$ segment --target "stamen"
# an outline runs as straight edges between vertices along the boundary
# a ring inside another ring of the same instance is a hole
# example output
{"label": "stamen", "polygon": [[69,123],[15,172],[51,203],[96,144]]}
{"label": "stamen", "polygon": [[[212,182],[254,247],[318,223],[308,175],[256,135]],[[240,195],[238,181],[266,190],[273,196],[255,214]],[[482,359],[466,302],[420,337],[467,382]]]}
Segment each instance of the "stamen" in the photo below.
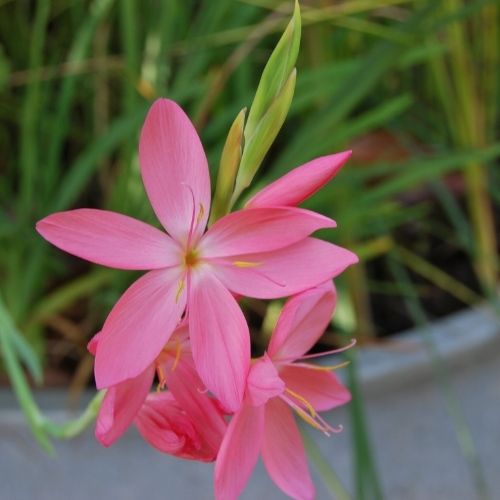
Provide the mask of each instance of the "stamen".
{"label": "stamen", "polygon": [[303,419],[303,420],[314,428],[322,432],[326,435],[329,436],[330,434],[323,429],[311,416],[298,406],[294,408],[298,416]]}
{"label": "stamen", "polygon": [[299,417],[303,419],[303,420],[314,428],[322,432],[328,436],[330,435],[327,430],[320,425],[313,417],[305,411],[291,399],[281,394],[280,398],[282,399],[295,410]]}
{"label": "stamen", "polygon": [[285,392],[289,394],[299,402],[303,404],[306,408],[305,410],[291,398],[283,394],[280,397],[295,410],[300,417],[309,424],[323,433],[328,436],[332,433],[337,433],[342,431],[342,427],[341,425],[335,428],[328,424],[315,410],[311,403],[307,399],[286,387]]}
{"label": "stamen", "polygon": [[309,363],[293,363],[293,366],[302,366],[311,369],[322,371],[329,371],[338,369],[343,368],[349,365],[351,361],[344,361],[346,362],[342,362],[335,365],[317,365]]}
{"label": "stamen", "polygon": [[180,296],[184,289],[185,285],[185,280],[183,279],[181,279],[178,284],[178,285],[175,298],[175,303],[177,304],[179,300]]}
{"label": "stamen", "polygon": [[219,258],[215,257],[213,258],[207,258],[206,260],[213,263],[216,263],[223,266],[233,266],[243,268],[250,268],[251,272],[253,272],[259,276],[269,281],[278,286],[282,287],[286,287],[287,283],[279,282],[261,271],[254,269],[254,268],[263,264],[261,262],[257,263],[252,262],[248,261],[235,261],[231,262],[224,258]]}
{"label": "stamen", "polygon": [[201,221],[205,213],[205,211],[204,207],[202,203],[199,203],[200,207],[196,222],[196,224],[199,224]]}
{"label": "stamen", "polygon": [[310,354],[302,356],[299,358],[293,358],[296,359],[309,359],[328,355],[340,353],[345,351],[351,348],[357,343],[356,339],[352,339],[349,344],[340,348],[335,349],[318,353]]}
{"label": "stamen", "polygon": [[165,389],[166,385],[166,379],[161,365],[157,364],[156,369],[159,381],[157,385],[156,391],[161,393],[161,390]]}
{"label": "stamen", "polygon": [[181,343],[179,342],[177,342],[176,350],[176,354],[174,362],[171,368],[172,373],[176,368],[179,362],[179,361],[181,354]]}
{"label": "stamen", "polygon": [[240,268],[250,268],[255,267],[260,265],[262,263],[257,262],[241,261],[235,261],[234,260],[233,265]]}
{"label": "stamen", "polygon": [[[191,273],[187,273],[186,279],[187,281],[187,287],[186,296],[189,297],[191,296]],[[187,320],[189,317],[189,300],[187,300],[187,301],[184,314],[184,318]]]}
{"label": "stamen", "polygon": [[343,428],[343,427],[340,423],[337,427],[333,427],[327,422],[319,415],[317,415],[317,418],[320,423],[326,428],[328,428],[329,432],[335,433],[339,433],[342,432]]}
{"label": "stamen", "polygon": [[315,410],[309,401],[295,392],[288,388],[285,388],[285,391],[304,404],[309,412],[313,418],[315,418],[317,414]]}
{"label": "stamen", "polygon": [[190,248],[191,244],[192,237],[195,227],[195,220],[196,204],[195,199],[194,192],[190,185],[189,185],[185,183],[181,183],[181,185],[182,185],[188,189],[191,195],[193,204],[192,211],[190,226],[188,236],[187,244],[187,248]]}

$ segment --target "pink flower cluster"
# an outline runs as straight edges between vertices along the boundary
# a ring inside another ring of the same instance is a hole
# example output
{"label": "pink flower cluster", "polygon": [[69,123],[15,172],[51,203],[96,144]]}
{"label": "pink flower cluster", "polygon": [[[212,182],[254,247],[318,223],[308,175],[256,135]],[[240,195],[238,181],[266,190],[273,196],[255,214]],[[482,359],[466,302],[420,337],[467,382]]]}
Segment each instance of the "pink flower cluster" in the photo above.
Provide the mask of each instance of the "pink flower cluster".
{"label": "pink flower cluster", "polygon": [[[206,157],[197,133],[183,110],[175,102],[161,98],[152,105],[141,133],[139,151],[142,179],[153,208],[166,232],[124,215],[104,210],[82,209],[52,214],[36,224],[40,234],[57,247],[89,261],[114,268],[149,271],[128,288],[110,312],[101,331],[91,341],[88,348],[95,356],[95,378],[98,389],[107,389],[97,420],[96,437],[106,446],[113,444],[133,422],[146,441],[159,450],[183,458],[215,462],[215,494],[217,499],[235,499],[241,493],[260,454],[272,479],[285,493],[296,499],[314,498],[314,489],[308,470],[306,456],[293,413],[327,434],[335,430],[316,413],[344,404],[351,396],[329,369],[307,363],[307,353],[326,329],[335,308],[336,294],[331,280],[358,259],[352,252],[310,236],[319,229],[336,227],[333,220],[297,206],[328,182],[349,158],[350,152],[321,157],[295,169],[257,193],[243,209],[224,216],[207,229],[211,198],[210,178]],[[291,296],[283,308],[266,353],[260,358],[251,360],[249,328],[236,298],[241,296],[268,299]],[[158,391],[150,392],[156,375]]]}

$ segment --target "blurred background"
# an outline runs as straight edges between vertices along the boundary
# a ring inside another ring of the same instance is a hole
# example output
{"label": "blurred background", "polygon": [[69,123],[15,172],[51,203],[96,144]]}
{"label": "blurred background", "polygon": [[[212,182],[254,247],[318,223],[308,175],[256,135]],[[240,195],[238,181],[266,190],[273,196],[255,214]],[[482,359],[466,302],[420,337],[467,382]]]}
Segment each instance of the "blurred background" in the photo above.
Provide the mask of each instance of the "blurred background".
{"label": "blurred background", "polygon": [[[358,253],[362,261],[338,280],[340,300],[334,321],[318,349],[332,348],[356,337],[361,355],[351,353],[347,376],[356,399],[346,417],[351,429],[349,478],[342,478],[356,498],[384,498],[391,470],[372,443],[373,424],[363,396],[363,352],[385,351],[387,364],[422,342],[434,386],[445,409],[443,418],[457,452],[471,478],[471,494],[486,498],[487,480],[470,429],[471,423],[453,386],[454,375],[432,334],[442,320],[487,309],[490,321],[497,321],[498,249],[500,186],[498,123],[499,101],[499,4],[489,0],[302,0],[303,30],[296,91],[290,113],[253,186],[247,195],[296,166],[318,156],[352,148],[352,159],[329,185],[307,202],[307,206],[337,220],[338,229],[321,235]],[[76,405],[93,386],[91,358],[85,347],[123,290],[138,275],[96,267],[50,247],[34,230],[34,223],[51,212],[80,207],[102,207],[156,223],[141,182],[137,156],[138,133],[148,106],[161,95],[178,101],[193,120],[204,142],[214,180],[228,128],[241,108],[250,105],[264,65],[291,15],[294,2],[271,0],[93,0],[0,0],[0,330],[2,334],[0,376],[5,392],[12,383],[35,432],[41,421],[30,395],[32,387],[59,388],[66,405]],[[249,300],[244,304],[254,330],[255,353],[264,350],[277,306]],[[470,323],[464,339],[467,344],[486,316],[479,315]],[[416,327],[409,348],[400,332]],[[428,498],[461,498],[445,490]],[[492,388],[498,413],[500,392]],[[406,492],[400,498],[427,498]]]}

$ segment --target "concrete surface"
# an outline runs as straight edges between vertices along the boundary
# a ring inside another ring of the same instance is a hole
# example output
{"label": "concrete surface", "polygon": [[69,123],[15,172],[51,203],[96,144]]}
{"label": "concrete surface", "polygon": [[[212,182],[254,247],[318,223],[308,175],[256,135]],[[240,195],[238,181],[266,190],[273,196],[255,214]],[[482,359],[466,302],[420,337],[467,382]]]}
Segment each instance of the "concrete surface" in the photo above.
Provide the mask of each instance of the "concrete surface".
{"label": "concrete surface", "polygon": [[[385,496],[392,500],[469,500],[477,498],[466,462],[460,449],[441,393],[433,378],[418,332],[411,333],[383,348],[364,349],[360,354],[361,370],[369,425]],[[148,498],[176,500],[202,500],[212,498],[212,465],[179,461],[151,450],[133,430],[111,448],[105,449],[95,442],[90,431],[72,441],[56,443],[57,458],[48,458],[37,446],[27,430],[10,394],[2,392],[0,399],[0,500],[140,500]],[[453,385],[470,428],[485,471],[492,498],[500,498],[500,376],[500,345],[496,322],[486,313],[469,311],[436,325],[434,333],[439,350],[449,359]],[[314,431],[315,438],[344,483],[351,489],[351,450],[348,412],[343,409],[327,415],[332,424],[344,424],[344,432],[327,439]],[[268,500],[285,498],[275,487],[259,463],[242,498]],[[55,417],[60,416],[63,396],[54,392],[41,392],[39,401]],[[319,499],[330,498],[319,478],[313,473]]]}

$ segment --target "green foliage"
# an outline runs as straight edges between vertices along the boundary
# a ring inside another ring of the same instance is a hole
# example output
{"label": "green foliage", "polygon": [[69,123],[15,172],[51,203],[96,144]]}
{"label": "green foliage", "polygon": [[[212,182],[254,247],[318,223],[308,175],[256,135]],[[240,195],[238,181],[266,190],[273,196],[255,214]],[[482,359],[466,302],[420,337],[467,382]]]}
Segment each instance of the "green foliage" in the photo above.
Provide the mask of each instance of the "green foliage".
{"label": "green foliage", "polygon": [[234,193],[232,199],[232,205],[237,200],[242,191],[250,185],[264,158],[274,141],[284,122],[291,104],[295,89],[296,75],[295,65],[299,50],[301,35],[301,22],[299,4],[295,1],[293,16],[280,40],[271,55],[263,71],[252,103],[244,130],[245,142],[241,161],[236,179]]}
{"label": "green foliage", "polygon": [[243,108],[237,116],[230,129],[222,152],[218,173],[216,187],[211,212],[211,222],[215,221],[222,216],[228,213],[230,209],[230,203],[237,174],[242,154],[244,136],[243,136],[245,121],[246,108]]}
{"label": "green foliage", "polygon": [[235,202],[243,190],[249,186],[269,149],[274,141],[287,115],[294,93],[296,77],[296,71],[294,68],[280,91],[276,96],[248,139],[246,140],[236,180],[234,193],[232,201]]}
{"label": "green foliage", "polygon": [[42,448],[49,454],[54,454],[53,446],[49,439],[50,436],[62,439],[69,439],[81,433],[95,418],[105,392],[97,393],[84,412],[76,419],[63,423],[55,423],[46,418],[39,409],[23,373],[21,362],[24,362],[35,378],[40,378],[38,362],[28,345],[24,342],[20,333],[16,328],[9,314],[4,305],[2,297],[0,295],[0,345],[2,352],[6,371],[9,377],[21,407],[34,436]]}
{"label": "green foliage", "polygon": [[278,96],[286,85],[295,66],[299,50],[301,35],[301,24],[299,4],[296,0],[293,16],[280,40],[271,55],[264,69],[251,106],[245,130],[245,137],[247,141],[253,135],[258,124],[262,119],[273,102]]}

